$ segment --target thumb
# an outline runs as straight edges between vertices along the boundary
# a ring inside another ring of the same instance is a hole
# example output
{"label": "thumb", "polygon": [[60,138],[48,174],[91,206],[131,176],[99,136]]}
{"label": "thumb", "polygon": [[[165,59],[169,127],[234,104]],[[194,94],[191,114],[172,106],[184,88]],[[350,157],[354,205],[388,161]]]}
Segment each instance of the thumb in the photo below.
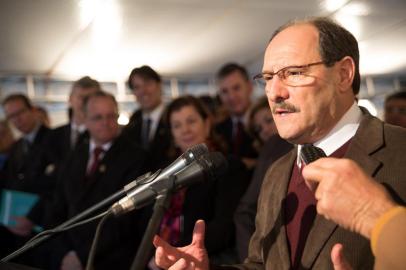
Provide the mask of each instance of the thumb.
{"label": "thumb", "polygon": [[199,248],[205,249],[204,243],[205,235],[205,222],[202,220],[198,220],[195,224],[195,226],[193,232],[192,244],[196,245]]}
{"label": "thumb", "polygon": [[348,262],[344,255],[344,249],[342,244],[337,243],[337,244],[334,245],[331,252],[331,259],[333,264],[334,270],[352,270],[352,268]]}

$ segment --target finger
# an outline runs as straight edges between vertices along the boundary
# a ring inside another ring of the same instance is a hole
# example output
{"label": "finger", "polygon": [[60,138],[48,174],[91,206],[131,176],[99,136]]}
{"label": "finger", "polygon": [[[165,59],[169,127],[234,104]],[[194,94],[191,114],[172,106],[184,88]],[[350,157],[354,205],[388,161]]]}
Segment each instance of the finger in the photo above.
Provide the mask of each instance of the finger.
{"label": "finger", "polygon": [[154,240],[153,238],[153,243],[156,248],[161,247],[162,247],[165,252],[168,253],[172,254],[176,254],[176,248],[172,246],[160,237],[161,236],[155,235]]}
{"label": "finger", "polygon": [[316,190],[318,186],[318,182],[316,181],[310,180],[306,180],[305,178],[305,183],[306,185],[309,189],[311,191],[314,193]]}
{"label": "finger", "polygon": [[344,255],[343,248],[342,244],[340,244],[338,243],[333,246],[331,253],[331,258],[334,268],[334,270],[352,270],[352,268],[346,259]]}
{"label": "finger", "polygon": [[188,262],[183,258],[180,259],[167,270],[194,270],[195,268],[194,264],[190,262]]}
{"label": "finger", "polygon": [[321,186],[317,185],[317,187],[314,194],[315,194],[315,198],[318,202],[319,201],[322,199],[323,191],[323,186]]}
{"label": "finger", "polygon": [[197,246],[199,248],[204,248],[205,228],[205,222],[202,220],[198,220],[195,224],[195,226],[193,232],[192,244]]}
{"label": "finger", "polygon": [[313,183],[317,183],[321,181],[324,177],[326,170],[325,168],[320,166],[316,163],[318,160],[305,166],[302,171],[303,179],[304,177],[305,181],[312,181]]}
{"label": "finger", "polygon": [[155,252],[155,263],[160,267],[166,269],[170,267],[172,265],[178,260],[180,259],[180,256],[177,256],[172,254],[168,254],[163,248],[164,247],[158,247]]}

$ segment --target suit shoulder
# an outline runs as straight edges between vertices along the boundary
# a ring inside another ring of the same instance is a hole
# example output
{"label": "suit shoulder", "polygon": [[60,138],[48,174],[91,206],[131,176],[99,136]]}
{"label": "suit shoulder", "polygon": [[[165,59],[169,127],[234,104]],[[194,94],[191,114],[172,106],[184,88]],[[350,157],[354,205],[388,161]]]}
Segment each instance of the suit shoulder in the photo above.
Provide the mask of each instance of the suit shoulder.
{"label": "suit shoulder", "polygon": [[130,123],[132,123],[140,120],[141,118],[142,120],[142,111],[138,109],[139,110],[134,111],[134,112],[131,116],[129,122]]}
{"label": "suit shoulder", "polygon": [[140,155],[140,156],[144,156],[146,155],[146,151],[140,146],[132,140],[125,134],[124,135],[122,134],[117,138],[117,142],[116,143],[118,148],[119,148],[123,151],[129,153],[136,153]]}
{"label": "suit shoulder", "polygon": [[217,127],[222,127],[227,126],[232,124],[232,121],[230,117],[227,117],[227,118],[223,120],[224,121],[218,123],[216,126]]}
{"label": "suit shoulder", "polygon": [[57,127],[51,130],[54,132],[61,132],[65,131],[70,128],[70,124],[68,123],[69,124],[65,124]]}
{"label": "suit shoulder", "polygon": [[388,124],[384,123],[384,129],[385,139],[401,146],[405,147],[406,145],[404,142],[406,138],[406,128],[401,127]]}

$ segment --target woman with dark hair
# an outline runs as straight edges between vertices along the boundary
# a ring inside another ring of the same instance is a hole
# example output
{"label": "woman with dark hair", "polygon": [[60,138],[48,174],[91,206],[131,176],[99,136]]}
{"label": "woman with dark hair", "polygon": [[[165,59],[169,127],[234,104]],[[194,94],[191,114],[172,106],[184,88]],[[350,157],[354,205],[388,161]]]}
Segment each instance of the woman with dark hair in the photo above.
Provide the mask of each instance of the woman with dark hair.
{"label": "woman with dark hair", "polygon": [[277,130],[274,122],[271,110],[269,106],[266,96],[259,98],[250,111],[249,114],[248,130],[255,139],[254,146],[259,153],[264,144],[270,139],[270,137],[277,134]]}
{"label": "woman with dark hair", "polygon": [[[238,203],[248,184],[248,178],[245,174],[244,166],[240,161],[228,158],[229,165],[228,172],[222,178],[193,185],[179,191],[173,196],[170,207],[162,222],[159,235],[173,245],[180,246],[190,243],[194,224],[199,219],[203,219],[207,223],[205,244],[210,257],[222,262],[235,262],[235,256],[230,256],[234,241],[234,231],[233,216]],[[213,131],[208,111],[197,98],[190,96],[183,96],[171,102],[167,107],[166,116],[171,132],[173,145],[168,155],[168,163],[172,161],[183,152],[196,144],[205,143],[211,151],[221,151],[223,144],[217,138]]]}
{"label": "woman with dark hair", "polygon": [[237,242],[237,249],[240,260],[242,261],[247,257],[249,241],[255,229],[255,219],[257,208],[257,203],[261,186],[267,170],[278,159],[292,149],[292,145],[286,141],[279,137],[267,99],[265,96],[258,99],[252,108],[249,114],[249,131],[255,139],[254,143],[254,147],[258,150],[259,154],[253,175],[249,185],[245,193],[242,197],[235,214],[236,235],[238,235]]}

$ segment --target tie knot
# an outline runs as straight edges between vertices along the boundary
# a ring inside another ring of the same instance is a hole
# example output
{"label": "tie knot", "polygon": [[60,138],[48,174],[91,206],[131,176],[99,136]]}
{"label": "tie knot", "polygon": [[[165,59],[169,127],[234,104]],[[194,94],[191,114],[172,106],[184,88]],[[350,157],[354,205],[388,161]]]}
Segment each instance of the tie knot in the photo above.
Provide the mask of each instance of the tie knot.
{"label": "tie knot", "polygon": [[306,144],[302,146],[300,156],[301,160],[306,164],[308,164],[318,159],[326,156],[325,152],[320,148],[315,146],[312,144]]}
{"label": "tie knot", "polygon": [[94,147],[93,154],[96,160],[97,159],[98,159],[100,155],[100,154],[104,152],[104,149],[101,147],[96,147],[95,149]]}

